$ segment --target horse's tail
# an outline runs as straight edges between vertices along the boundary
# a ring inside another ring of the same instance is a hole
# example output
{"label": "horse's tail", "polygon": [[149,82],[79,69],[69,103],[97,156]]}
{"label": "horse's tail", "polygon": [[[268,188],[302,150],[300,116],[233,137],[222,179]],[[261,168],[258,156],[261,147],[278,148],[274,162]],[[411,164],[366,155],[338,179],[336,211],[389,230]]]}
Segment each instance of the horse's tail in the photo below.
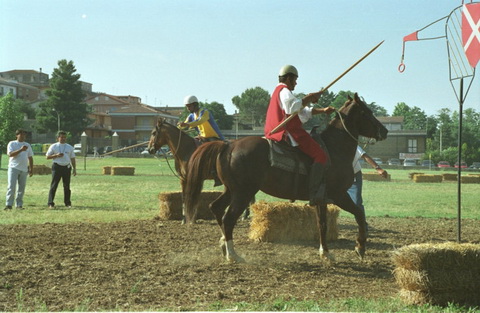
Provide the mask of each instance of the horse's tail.
{"label": "horse's tail", "polygon": [[193,153],[189,161],[185,181],[184,180],[183,198],[185,211],[185,215],[187,222],[193,222],[196,215],[204,180],[212,178],[216,170],[217,157],[222,151],[228,147],[228,143],[221,141],[215,141],[203,144]]}

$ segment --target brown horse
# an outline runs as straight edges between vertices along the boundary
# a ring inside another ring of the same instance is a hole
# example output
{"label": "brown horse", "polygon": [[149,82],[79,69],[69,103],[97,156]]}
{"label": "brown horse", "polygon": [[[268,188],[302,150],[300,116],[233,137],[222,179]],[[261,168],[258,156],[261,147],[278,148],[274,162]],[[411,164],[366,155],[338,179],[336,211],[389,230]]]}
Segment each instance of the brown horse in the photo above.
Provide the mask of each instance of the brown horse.
{"label": "brown horse", "polygon": [[[180,180],[182,190],[183,192],[184,187],[188,161],[200,143],[196,141],[193,137],[189,136],[186,132],[179,129],[175,126],[165,121],[165,119],[161,118],[157,122],[156,127],[152,130],[151,135],[147,149],[150,154],[155,154],[163,145],[168,145],[175,161],[175,169]],[[205,179],[214,179],[214,171]],[[185,222],[185,217],[183,217],[183,222]]]}
{"label": "brown horse", "polygon": [[197,146],[195,139],[190,136],[185,132],[179,129],[175,126],[167,122],[161,117],[157,122],[156,127],[152,130],[150,140],[147,148],[150,154],[155,154],[163,145],[168,145],[175,160],[175,169],[182,182],[186,176],[187,165],[190,158],[194,151],[196,150]]}
{"label": "brown horse", "polygon": [[[269,159],[269,144],[263,137],[250,136],[229,143],[214,142],[203,145],[197,149],[191,158],[188,167],[184,197],[187,221],[194,218],[198,201],[205,178],[214,167],[225,186],[223,194],[209,205],[222,231],[221,244],[222,250],[227,260],[239,262],[245,261],[235,253],[233,245],[233,230],[238,218],[248,205],[250,199],[260,190],[270,195],[285,199],[309,200],[308,176],[303,175],[297,180],[294,174],[271,166]],[[366,239],[366,222],[364,212],[354,204],[347,192],[353,181],[354,174],[352,164],[358,142],[358,136],[362,136],[382,140],[386,138],[388,131],[376,118],[363,101],[355,94],[354,99],[349,98],[325,130],[321,133],[321,137],[326,145],[331,159],[331,165],[327,174],[327,196],[338,206],[354,215],[359,228],[355,250],[360,257],[364,258]],[[326,219],[327,205],[317,206],[316,214],[320,237],[320,256],[330,257],[326,241]]]}

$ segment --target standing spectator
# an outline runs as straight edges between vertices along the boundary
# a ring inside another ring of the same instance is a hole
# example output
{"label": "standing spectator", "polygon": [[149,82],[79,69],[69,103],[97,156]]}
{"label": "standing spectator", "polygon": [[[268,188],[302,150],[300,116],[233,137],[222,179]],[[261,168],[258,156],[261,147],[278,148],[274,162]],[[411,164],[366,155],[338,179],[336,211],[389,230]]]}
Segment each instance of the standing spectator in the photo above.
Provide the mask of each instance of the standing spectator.
{"label": "standing spectator", "polygon": [[64,203],[67,208],[71,208],[71,198],[70,181],[73,167],[73,175],[76,176],[76,164],[74,150],[72,146],[66,143],[66,132],[62,131],[59,131],[57,137],[57,143],[51,145],[46,154],[46,159],[53,159],[52,170],[52,179],[48,199],[48,205],[51,210],[55,207],[54,199],[58,185],[61,179],[63,183],[64,193]]}
{"label": "standing spectator", "polygon": [[[7,153],[9,157],[8,174],[8,184],[6,196],[6,205],[5,210],[11,210],[15,199],[17,209],[23,209],[23,199],[26,186],[27,176],[33,176],[33,151],[30,145],[25,140],[26,136],[26,132],[19,128],[16,132],[16,141],[10,141],[7,146]],[[15,197],[15,192],[17,191],[16,198]],[[18,190],[16,189],[18,183]]]}
{"label": "standing spectator", "polygon": [[[364,208],[362,195],[363,181],[360,161],[358,160],[363,159],[369,164],[376,170],[378,174],[385,178],[388,178],[388,173],[379,166],[360,146],[357,146],[356,153],[353,162],[354,177],[354,181],[351,187],[349,188],[348,193],[353,201],[363,212],[365,215],[365,208]],[[368,222],[367,224],[367,232],[368,230]]]}
{"label": "standing spectator", "polygon": [[185,121],[179,124],[180,127],[184,128],[188,127],[193,128],[197,128],[200,134],[197,138],[202,142],[205,142],[219,140],[224,140],[224,137],[221,132],[217,124],[214,119],[213,115],[206,109],[200,109],[197,97],[193,96],[186,96],[184,99],[184,104],[187,108],[190,113],[187,117]]}

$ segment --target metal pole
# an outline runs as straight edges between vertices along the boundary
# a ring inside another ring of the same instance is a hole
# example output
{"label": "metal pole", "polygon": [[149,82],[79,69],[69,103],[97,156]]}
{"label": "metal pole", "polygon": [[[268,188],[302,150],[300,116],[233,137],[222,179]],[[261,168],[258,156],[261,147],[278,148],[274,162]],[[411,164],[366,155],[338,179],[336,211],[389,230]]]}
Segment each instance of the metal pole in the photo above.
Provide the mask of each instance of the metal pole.
{"label": "metal pole", "polygon": [[457,242],[460,243],[461,241],[461,167],[462,153],[461,149],[462,143],[462,134],[463,112],[463,104],[464,100],[463,91],[463,76],[460,81],[459,104],[459,117],[458,140],[458,173],[457,178],[458,176],[457,184],[458,188],[457,195],[458,202],[457,207]]}

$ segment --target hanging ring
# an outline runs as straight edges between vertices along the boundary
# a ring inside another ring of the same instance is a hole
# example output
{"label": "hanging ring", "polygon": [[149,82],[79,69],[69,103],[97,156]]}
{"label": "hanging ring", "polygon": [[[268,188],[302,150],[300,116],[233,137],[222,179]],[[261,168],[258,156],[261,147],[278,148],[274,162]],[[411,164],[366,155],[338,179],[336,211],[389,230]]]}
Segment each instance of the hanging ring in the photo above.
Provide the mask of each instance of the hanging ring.
{"label": "hanging ring", "polygon": [[398,67],[398,71],[401,73],[403,73],[406,67],[404,63],[402,61]]}

